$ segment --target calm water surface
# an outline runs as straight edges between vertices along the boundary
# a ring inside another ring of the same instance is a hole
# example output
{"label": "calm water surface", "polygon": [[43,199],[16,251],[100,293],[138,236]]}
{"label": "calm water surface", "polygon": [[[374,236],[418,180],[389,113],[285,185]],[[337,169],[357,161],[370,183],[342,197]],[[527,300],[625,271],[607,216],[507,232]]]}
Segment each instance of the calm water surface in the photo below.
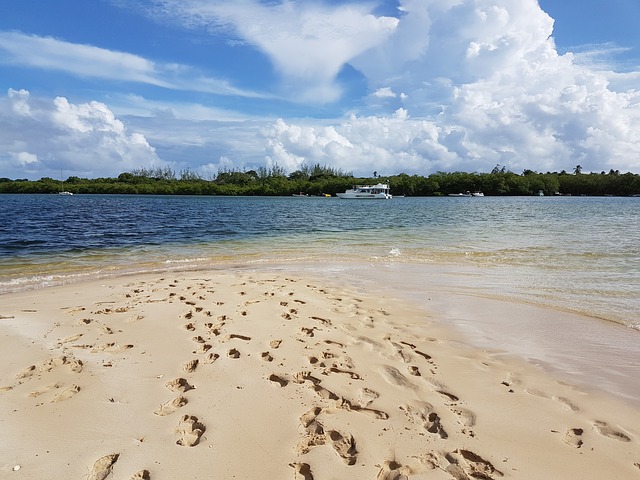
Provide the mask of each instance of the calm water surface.
{"label": "calm water surface", "polygon": [[384,275],[383,265],[409,265],[427,274],[437,266],[451,267],[459,274],[455,284],[495,297],[517,299],[594,316],[640,330],[640,198],[543,197],[397,198],[390,201],[347,201],[334,198],[254,197],[231,197],[0,195],[0,293],[74,281],[78,279],[138,272],[201,268],[216,266],[308,263],[317,264],[363,263],[371,265],[371,275]]}

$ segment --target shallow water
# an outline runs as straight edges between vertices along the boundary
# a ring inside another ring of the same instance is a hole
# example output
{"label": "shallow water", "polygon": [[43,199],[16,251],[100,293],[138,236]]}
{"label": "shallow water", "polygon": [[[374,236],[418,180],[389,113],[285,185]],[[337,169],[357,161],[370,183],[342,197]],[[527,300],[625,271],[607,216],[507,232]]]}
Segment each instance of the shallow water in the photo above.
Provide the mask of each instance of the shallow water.
{"label": "shallow water", "polygon": [[292,262],[445,265],[464,267],[469,276],[458,280],[484,290],[487,295],[522,300],[601,318],[640,329],[640,198],[541,197],[396,198],[390,201],[350,201],[320,197],[218,197],[47,195],[0,195],[0,293],[78,280],[83,278],[141,271]]}

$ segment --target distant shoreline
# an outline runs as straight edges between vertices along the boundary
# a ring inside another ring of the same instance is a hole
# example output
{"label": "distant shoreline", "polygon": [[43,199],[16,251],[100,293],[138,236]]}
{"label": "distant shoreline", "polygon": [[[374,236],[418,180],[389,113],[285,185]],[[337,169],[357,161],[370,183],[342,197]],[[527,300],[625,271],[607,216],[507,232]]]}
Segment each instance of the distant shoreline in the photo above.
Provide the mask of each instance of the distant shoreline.
{"label": "distant shoreline", "polygon": [[349,173],[327,168],[317,171],[299,171],[288,174],[278,169],[259,173],[252,170],[244,171],[219,172],[215,178],[205,179],[192,172],[180,177],[170,170],[162,169],[120,174],[117,178],[86,179],[72,176],[63,181],[46,177],[38,180],[0,178],[0,193],[58,193],[63,189],[75,194],[134,194],[157,195],[185,195],[316,196],[334,196],[358,184],[376,184],[383,180],[390,185],[392,195],[400,196],[447,196],[469,191],[477,191],[489,196],[530,196],[537,195],[640,196],[640,175],[629,172],[623,173],[613,169],[608,172],[594,173],[581,173],[577,168],[573,174],[565,171],[541,173],[525,169],[521,175],[502,169],[495,169],[491,173],[439,172],[426,176],[402,174],[370,177],[354,177]]}

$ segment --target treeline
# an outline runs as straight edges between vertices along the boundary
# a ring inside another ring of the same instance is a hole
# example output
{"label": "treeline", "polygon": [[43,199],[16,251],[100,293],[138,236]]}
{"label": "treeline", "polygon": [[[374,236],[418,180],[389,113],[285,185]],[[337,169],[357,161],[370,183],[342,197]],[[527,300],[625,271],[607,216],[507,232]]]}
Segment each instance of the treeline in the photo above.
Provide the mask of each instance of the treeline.
{"label": "treeline", "polygon": [[215,178],[205,179],[192,170],[185,170],[177,174],[169,168],[140,169],[120,174],[117,178],[101,178],[89,179],[72,176],[63,181],[46,177],[36,180],[0,178],[0,193],[57,193],[64,189],[76,194],[144,194],[167,195],[248,195],[285,196],[302,193],[310,195],[334,195],[347,189],[356,184],[390,183],[393,195],[418,196],[439,196],[457,193],[480,191],[489,196],[536,195],[541,192],[545,195],[604,195],[627,196],[640,194],[640,175],[615,171],[583,174],[579,165],[570,174],[564,171],[541,173],[529,170],[516,174],[498,166],[488,173],[438,172],[427,176],[400,174],[380,177],[375,171],[371,177],[354,177],[352,173],[324,166],[303,166],[291,174],[278,167],[253,170],[225,170],[218,172]]}

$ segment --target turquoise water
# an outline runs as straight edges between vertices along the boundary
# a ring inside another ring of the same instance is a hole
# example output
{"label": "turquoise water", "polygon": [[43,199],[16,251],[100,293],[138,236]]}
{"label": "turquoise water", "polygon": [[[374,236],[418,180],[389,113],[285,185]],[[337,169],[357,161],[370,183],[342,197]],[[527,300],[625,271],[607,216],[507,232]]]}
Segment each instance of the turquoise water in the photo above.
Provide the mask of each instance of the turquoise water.
{"label": "turquoise water", "polygon": [[[390,201],[352,201],[320,197],[224,197],[0,195],[0,293],[125,273],[239,266],[310,264],[321,269],[324,265],[363,264],[384,284],[384,266],[411,266],[412,271],[428,276],[444,266],[453,275],[445,281],[456,287],[472,289],[481,295],[529,302],[584,314],[640,329],[640,198],[545,197],[397,198]],[[394,286],[402,289],[401,278],[394,276]]]}

